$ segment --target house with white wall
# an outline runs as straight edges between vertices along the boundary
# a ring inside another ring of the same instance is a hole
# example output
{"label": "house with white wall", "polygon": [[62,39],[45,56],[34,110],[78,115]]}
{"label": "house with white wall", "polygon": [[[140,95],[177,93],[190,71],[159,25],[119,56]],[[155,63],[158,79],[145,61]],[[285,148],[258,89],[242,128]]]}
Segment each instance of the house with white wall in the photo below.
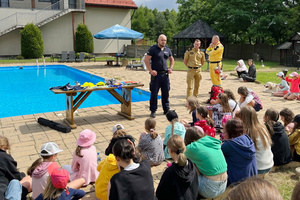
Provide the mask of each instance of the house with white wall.
{"label": "house with white wall", "polygon": [[[61,51],[74,51],[75,30],[78,24],[82,23],[87,25],[93,35],[116,24],[131,28],[131,9],[137,9],[137,5],[131,0],[0,0],[0,56],[8,56],[21,54],[21,36],[20,31],[28,23],[33,23],[40,28],[44,43],[44,54],[61,53]],[[114,53],[118,52],[116,40],[100,40],[94,39],[94,53]],[[122,52],[124,44],[129,45],[131,41],[119,40],[119,51]]]}

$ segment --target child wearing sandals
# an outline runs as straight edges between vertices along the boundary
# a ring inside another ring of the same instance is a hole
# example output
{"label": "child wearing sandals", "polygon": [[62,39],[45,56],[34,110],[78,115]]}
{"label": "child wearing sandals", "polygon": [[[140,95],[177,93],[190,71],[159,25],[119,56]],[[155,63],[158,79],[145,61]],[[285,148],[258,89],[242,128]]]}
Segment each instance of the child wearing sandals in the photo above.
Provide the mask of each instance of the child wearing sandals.
{"label": "child wearing sandals", "polygon": [[170,159],[171,157],[168,152],[167,143],[170,137],[175,134],[181,136],[184,140],[186,129],[185,131],[185,127],[182,123],[178,122],[178,116],[175,110],[169,110],[169,111],[166,115],[167,120],[172,124],[168,126],[167,126],[165,130],[164,140],[163,142],[164,154],[166,159]]}
{"label": "child wearing sandals", "polygon": [[93,145],[96,139],[96,134],[92,131],[88,129],[84,129],[80,134],[78,139],[77,140],[77,147],[73,154],[73,158],[71,166],[64,166],[63,168],[67,169],[69,171],[70,175],[70,181],[73,181],[80,178],[84,178],[85,180],[85,184],[83,185],[87,185],[91,183],[95,183],[99,174],[97,170],[97,152],[95,146]]}
{"label": "child wearing sandals", "polygon": [[288,93],[290,89],[290,87],[284,77],[284,73],[283,72],[279,72],[276,74],[277,76],[281,81],[278,85],[279,89],[279,91],[275,92],[272,93],[272,95],[280,97],[282,97]]}
{"label": "child wearing sandals", "polygon": [[21,200],[26,200],[26,196],[30,191],[31,193],[31,179],[28,175],[27,177],[24,172],[19,172],[17,168],[17,163],[10,154],[10,145],[8,140],[6,137],[0,136],[0,199],[12,200],[16,199]]}
{"label": "child wearing sandals", "polygon": [[194,124],[197,120],[196,115],[196,108],[199,107],[199,103],[196,97],[192,95],[193,96],[188,97],[187,99],[186,106],[189,111],[189,115],[190,114],[192,113],[192,117],[193,121],[192,122],[188,122],[188,121],[183,119],[182,121],[181,119],[181,123],[187,128],[194,126]]}
{"label": "child wearing sandals", "polygon": [[199,126],[200,127],[203,129],[205,135],[208,135],[212,137],[215,137],[216,129],[214,127],[214,122],[208,115],[208,111],[206,107],[202,106],[198,107],[197,108],[196,115],[198,120],[200,120],[195,123],[195,126]]}
{"label": "child wearing sandals", "polygon": [[286,81],[291,83],[290,90],[287,94],[284,95],[284,99],[291,100],[297,99],[299,96],[300,91],[299,88],[300,81],[300,77],[297,72],[292,72],[290,75],[285,78]]}
{"label": "child wearing sandals", "polygon": [[69,179],[69,175],[68,171],[64,169],[59,169],[53,162],[48,168],[48,172],[50,175],[50,177],[48,177],[47,184],[43,193],[39,195],[36,199],[37,200],[78,200],[85,196],[85,192],[82,190],[75,189],[69,188],[67,187]]}
{"label": "child wearing sandals", "polygon": [[294,115],[293,111],[287,108],[285,108],[281,110],[279,114],[280,116],[281,120],[284,124],[285,129],[288,135],[291,133],[294,127],[294,123],[292,122],[294,118],[295,115]]}
{"label": "child wearing sandals", "polygon": [[160,135],[155,131],[156,121],[152,118],[148,118],[145,122],[145,132],[140,135],[139,143],[137,147],[142,155],[150,162],[151,166],[156,166],[161,164],[161,163],[165,158],[163,148],[163,143]]}
{"label": "child wearing sandals", "polygon": [[183,139],[178,135],[174,135],[169,138],[167,143],[167,147],[170,154],[173,160],[174,161],[170,167],[166,169],[161,178],[158,186],[156,192],[156,196],[158,200],[179,200],[183,199],[196,200],[198,195],[198,177],[195,165],[193,164],[191,160],[187,159],[184,153],[186,148]]}

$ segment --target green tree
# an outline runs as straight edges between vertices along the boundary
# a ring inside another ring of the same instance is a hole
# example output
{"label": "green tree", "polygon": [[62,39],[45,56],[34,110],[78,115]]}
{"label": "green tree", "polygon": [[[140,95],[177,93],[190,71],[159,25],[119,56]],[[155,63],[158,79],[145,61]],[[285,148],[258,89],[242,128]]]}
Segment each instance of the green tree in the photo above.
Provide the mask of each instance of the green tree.
{"label": "green tree", "polygon": [[44,48],[42,36],[41,32],[38,27],[36,27],[32,22],[31,24],[27,24],[21,32],[21,54],[24,58],[28,59],[35,58],[40,58],[43,56]]}
{"label": "green tree", "polygon": [[75,35],[75,52],[83,52],[92,53],[94,52],[94,48],[93,37],[90,31],[89,31],[87,26],[83,24],[78,24]]}

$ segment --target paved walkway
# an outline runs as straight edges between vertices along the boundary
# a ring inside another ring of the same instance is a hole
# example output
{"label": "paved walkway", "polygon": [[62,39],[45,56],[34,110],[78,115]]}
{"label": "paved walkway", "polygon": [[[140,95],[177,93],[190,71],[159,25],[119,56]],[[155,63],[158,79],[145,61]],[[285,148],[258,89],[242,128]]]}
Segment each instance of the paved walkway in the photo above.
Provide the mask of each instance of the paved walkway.
{"label": "paved walkway", "polygon": [[[42,117],[62,123],[65,115],[63,111],[4,118],[0,118],[0,134],[8,138],[11,144],[11,154],[18,163],[19,170],[25,172],[27,169],[39,156],[40,149],[43,143],[50,141],[56,142],[63,151],[59,154],[57,162],[62,166],[67,164],[71,164],[73,151],[76,149],[76,141],[79,134],[83,129],[92,129],[97,135],[97,139],[95,145],[102,158],[106,157],[104,152],[112,136],[112,127],[117,123],[121,123],[125,128],[127,132],[138,140],[140,133],[144,131],[144,122],[149,116],[149,102],[143,102],[133,103],[132,111],[136,119],[131,121],[116,114],[120,109],[120,104],[104,106],[79,109],[75,117],[75,122],[79,127],[72,130],[69,134],[61,133],[38,124],[37,119]],[[132,70],[119,67],[106,67],[103,62],[96,62],[94,63],[68,63],[67,65],[72,66],[78,69],[107,78],[114,78],[120,81],[132,80],[139,81],[145,85],[143,89],[149,92],[149,82],[150,78],[149,73],[141,70]],[[223,83],[223,88],[232,90],[237,97],[237,88],[240,86],[246,86],[254,90],[261,97],[264,107],[264,109],[258,113],[259,118],[262,122],[264,112],[269,108],[273,108],[280,110],[285,107],[291,108],[295,113],[299,112],[300,101],[286,101],[281,98],[273,97],[268,93],[263,93],[263,85],[252,83],[245,83],[237,81],[234,76],[229,76]],[[175,109],[178,114],[180,119],[187,119],[191,120],[191,116],[186,109],[185,105],[186,101],[186,72],[178,71],[174,71],[170,76],[171,87],[170,96],[170,105],[171,109]],[[203,78],[201,82],[200,89],[199,102],[203,102],[208,99],[211,83],[208,72],[202,72]],[[157,124],[156,130],[163,138],[164,130],[169,124],[164,114],[159,100],[156,120]],[[161,175],[167,164],[164,163],[159,166],[152,168],[152,171],[155,187],[157,187]],[[94,188],[87,187],[87,191]]]}

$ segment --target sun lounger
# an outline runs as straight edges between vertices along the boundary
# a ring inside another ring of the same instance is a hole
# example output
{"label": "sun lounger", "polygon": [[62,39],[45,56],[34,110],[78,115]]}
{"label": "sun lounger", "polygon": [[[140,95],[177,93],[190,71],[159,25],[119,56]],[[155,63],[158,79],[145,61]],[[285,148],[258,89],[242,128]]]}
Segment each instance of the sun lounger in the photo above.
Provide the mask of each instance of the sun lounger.
{"label": "sun lounger", "polygon": [[80,52],[79,57],[80,58],[76,59],[76,62],[83,62],[85,58],[85,52]]}
{"label": "sun lounger", "polygon": [[75,51],[70,51],[69,53],[68,62],[75,62],[76,57],[75,56]]}
{"label": "sun lounger", "polygon": [[67,51],[62,51],[61,60],[60,58],[59,62],[67,62]]}

